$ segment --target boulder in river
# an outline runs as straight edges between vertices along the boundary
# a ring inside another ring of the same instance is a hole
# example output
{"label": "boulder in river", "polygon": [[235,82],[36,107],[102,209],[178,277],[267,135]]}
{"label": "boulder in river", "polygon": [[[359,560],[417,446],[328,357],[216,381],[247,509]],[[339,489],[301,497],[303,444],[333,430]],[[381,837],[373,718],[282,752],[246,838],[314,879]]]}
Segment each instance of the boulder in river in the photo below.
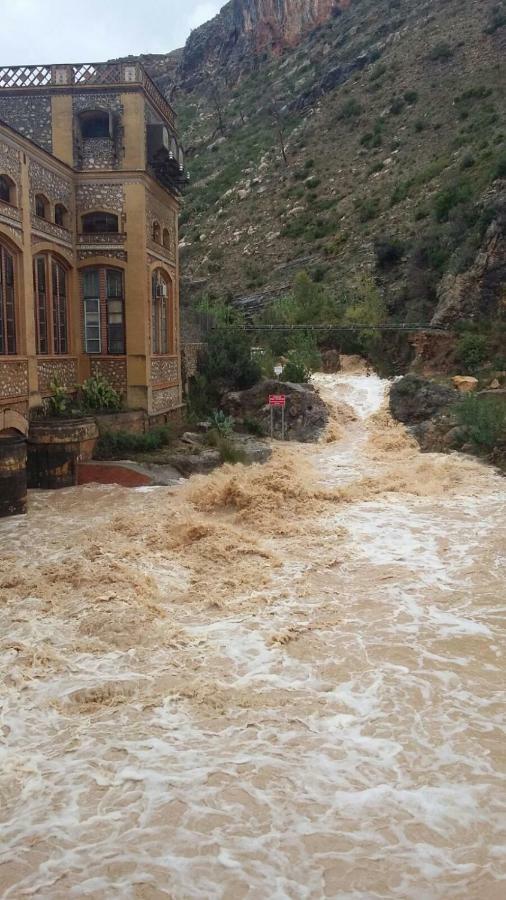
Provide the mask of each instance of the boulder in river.
{"label": "boulder in river", "polygon": [[[289,440],[304,442],[313,442],[319,439],[328,423],[329,415],[326,405],[311,384],[297,384],[272,380],[263,380],[247,390],[227,393],[222,400],[223,409],[240,423],[257,422],[266,435],[270,432],[270,410],[268,399],[271,394],[286,396],[285,421],[285,437]],[[278,406],[274,411],[274,437],[281,437],[281,410]]]}
{"label": "boulder in river", "polygon": [[459,392],[454,389],[414,374],[409,374],[392,384],[389,397],[390,410],[394,418],[405,424],[416,424],[424,421],[439,413],[460,397]]}

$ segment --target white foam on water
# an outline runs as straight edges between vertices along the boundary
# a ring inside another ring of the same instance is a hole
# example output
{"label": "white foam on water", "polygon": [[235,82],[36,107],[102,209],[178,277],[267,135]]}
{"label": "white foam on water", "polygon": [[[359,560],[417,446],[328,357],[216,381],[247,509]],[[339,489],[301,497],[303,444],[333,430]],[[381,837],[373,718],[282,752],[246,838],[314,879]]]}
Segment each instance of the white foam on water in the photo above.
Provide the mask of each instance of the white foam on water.
{"label": "white foam on water", "polygon": [[[0,524],[4,570],[9,573],[0,608],[1,735],[0,754],[0,892],[4,898],[195,898],[307,900],[318,898],[405,898],[419,900],[500,897],[506,854],[501,828],[504,821],[504,611],[505,481],[477,463],[468,482],[438,481],[444,463],[460,471],[466,460],[428,456],[421,471],[434,475],[434,490],[417,495],[407,488],[339,503],[311,516],[295,536],[249,532],[280,558],[276,567],[267,557],[255,563],[260,583],[236,581],[241,555],[217,562],[202,530],[185,553],[175,554],[169,530],[171,503],[184,524],[191,514],[178,506],[177,492],[161,488],[133,492],[100,486],[34,497],[27,520]],[[397,471],[396,452],[372,459],[366,452],[371,416],[381,408],[388,385],[375,376],[345,374],[315,379],[322,391],[353,407],[357,417],[335,444],[299,448],[316,466],[327,486]],[[216,511],[205,522],[234,525],[223,511]],[[216,578],[226,605],[212,604]],[[35,566],[36,579],[20,581]]]}

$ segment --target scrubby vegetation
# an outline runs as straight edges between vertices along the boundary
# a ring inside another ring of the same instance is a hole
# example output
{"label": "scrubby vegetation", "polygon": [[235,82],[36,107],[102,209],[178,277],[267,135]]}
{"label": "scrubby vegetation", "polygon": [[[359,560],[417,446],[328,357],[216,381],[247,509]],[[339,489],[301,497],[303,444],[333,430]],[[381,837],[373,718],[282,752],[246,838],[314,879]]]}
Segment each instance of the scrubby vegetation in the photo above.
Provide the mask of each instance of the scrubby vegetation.
{"label": "scrubby vegetation", "polygon": [[94,458],[106,460],[115,459],[125,459],[128,455],[148,452],[157,450],[168,445],[173,437],[173,433],[169,426],[163,426],[140,434],[124,431],[103,431],[100,435],[94,453]]}
{"label": "scrubby vegetation", "polygon": [[[500,44],[504,3],[478,10],[472,0],[429,3],[429,15],[407,0],[367,0],[354,4],[281,56],[255,60],[255,67],[229,83],[219,74],[224,132],[220,135],[207,84],[177,98],[186,145],[192,146],[192,184],[186,200],[183,261],[188,274],[203,281],[203,290],[215,298],[222,297],[224,283],[230,296],[292,284],[297,271],[326,266],[320,283],[339,299],[360,273],[370,278],[387,302],[386,317],[398,322],[430,321],[436,308],[443,279],[469,270],[483,246],[490,225],[500,220],[500,199],[506,175],[506,81],[501,77],[503,58]],[[282,121],[283,144],[279,139],[273,105]],[[487,307],[487,316],[496,316],[497,304]],[[330,89],[327,84],[339,70],[340,76]]]}
{"label": "scrubby vegetation", "polygon": [[470,394],[462,399],[455,407],[455,412],[460,423],[464,426],[471,441],[480,449],[486,451],[492,451],[501,442],[506,443],[506,402],[504,397],[498,397],[491,395],[478,395]]}

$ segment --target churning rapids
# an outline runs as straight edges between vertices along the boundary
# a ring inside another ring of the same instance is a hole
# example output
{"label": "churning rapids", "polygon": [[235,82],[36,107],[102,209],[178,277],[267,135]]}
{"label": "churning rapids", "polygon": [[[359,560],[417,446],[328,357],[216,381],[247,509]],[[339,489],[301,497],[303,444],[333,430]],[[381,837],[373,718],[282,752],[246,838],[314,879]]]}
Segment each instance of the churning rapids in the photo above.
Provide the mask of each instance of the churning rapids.
{"label": "churning rapids", "polygon": [[95,486],[31,495],[29,516],[0,524],[0,664],[3,677],[0,758],[0,884],[2,898],[202,898],[272,900],[321,898],[476,898],[494,900],[505,897],[504,688],[504,606],[506,527],[506,482],[490,468],[459,455],[421,455],[403,428],[390,420],[384,405],[387,382],[352,373],[314,379],[334,411],[326,439],[317,445],[280,445],[265,467],[228,467],[176,487],[134,490]]}

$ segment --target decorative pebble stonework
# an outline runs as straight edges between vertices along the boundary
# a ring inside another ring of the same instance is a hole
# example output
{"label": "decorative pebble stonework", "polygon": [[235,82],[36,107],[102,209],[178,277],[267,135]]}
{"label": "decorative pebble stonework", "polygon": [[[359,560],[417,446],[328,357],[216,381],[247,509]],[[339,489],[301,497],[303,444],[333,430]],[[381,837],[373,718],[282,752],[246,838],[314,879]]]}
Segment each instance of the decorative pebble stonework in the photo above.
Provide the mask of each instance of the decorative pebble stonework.
{"label": "decorative pebble stonework", "polygon": [[27,395],[29,390],[28,373],[28,360],[14,359],[0,362],[0,398],[7,399],[14,397],[21,397]]}
{"label": "decorative pebble stonework", "polygon": [[0,200],[0,216],[8,219],[12,221],[21,223],[21,211],[17,208],[10,205]]}
{"label": "decorative pebble stonework", "polygon": [[[176,258],[177,240],[177,219],[175,211],[161,204],[156,198],[151,195],[147,194],[146,227],[147,246],[157,253],[169,259],[173,262]],[[152,237],[153,233],[153,226],[155,222],[159,223],[161,240],[165,229],[169,232],[169,245],[167,248],[160,243],[154,242]]]}
{"label": "decorative pebble stonework", "polygon": [[34,160],[30,160],[29,167],[30,189],[30,194],[31,208],[34,209],[35,199],[35,194],[40,193],[44,194],[52,203],[62,203],[71,215],[73,203],[73,186],[71,181],[66,179],[57,173],[41,165]]}
{"label": "decorative pebble stonework", "polygon": [[[36,216],[32,214],[32,230],[43,233],[66,243],[71,247],[72,245],[72,233],[66,229],[56,225],[53,223]],[[36,241],[40,240],[36,237]]]}
{"label": "decorative pebble stonework", "polygon": [[77,189],[77,206],[79,215],[89,211],[103,210],[121,216],[124,209],[125,198],[123,185],[119,184],[102,182],[95,182],[80,185]]}
{"label": "decorative pebble stonework", "polygon": [[178,365],[177,358],[172,358],[156,357],[151,359],[151,384],[157,384],[177,382],[178,378]]}
{"label": "decorative pebble stonework", "polygon": [[39,388],[39,393],[44,394],[51,393],[50,388],[51,381],[56,380],[69,391],[75,390],[78,381],[77,370],[77,361],[73,358],[50,358],[44,359],[38,358],[37,365]]}
{"label": "decorative pebble stonework", "polygon": [[198,362],[198,357],[201,350],[206,346],[201,342],[199,343],[187,343],[182,346],[182,363],[184,374],[184,380],[186,384],[189,380],[189,379],[197,374]]}
{"label": "decorative pebble stonework", "polygon": [[100,249],[94,249],[78,250],[77,255],[79,260],[83,260],[94,257],[98,255],[105,258],[123,260],[125,263],[128,259],[127,251],[121,250],[104,249],[101,245]]}
{"label": "decorative pebble stonework", "polygon": [[6,174],[15,182],[18,192],[20,188],[20,157],[19,152],[4,142],[0,140],[0,174]]}
{"label": "decorative pebble stonework", "polygon": [[82,149],[81,153],[80,164],[83,169],[93,169],[98,170],[116,168],[118,164],[117,156],[114,141],[108,138],[95,138],[82,141]]}
{"label": "decorative pebble stonework", "polygon": [[152,413],[161,413],[176,408],[181,405],[179,387],[172,387],[159,390],[152,390]]}
{"label": "decorative pebble stonework", "polygon": [[124,396],[127,391],[127,371],[125,359],[106,358],[100,359],[94,357],[91,361],[91,374],[94,376],[101,375],[107,379],[114,389]]}
{"label": "decorative pebble stonework", "polygon": [[47,151],[52,153],[52,120],[51,99],[50,95],[40,96],[31,96],[24,95],[21,100],[18,96],[0,96],[0,119],[8,125]]}

